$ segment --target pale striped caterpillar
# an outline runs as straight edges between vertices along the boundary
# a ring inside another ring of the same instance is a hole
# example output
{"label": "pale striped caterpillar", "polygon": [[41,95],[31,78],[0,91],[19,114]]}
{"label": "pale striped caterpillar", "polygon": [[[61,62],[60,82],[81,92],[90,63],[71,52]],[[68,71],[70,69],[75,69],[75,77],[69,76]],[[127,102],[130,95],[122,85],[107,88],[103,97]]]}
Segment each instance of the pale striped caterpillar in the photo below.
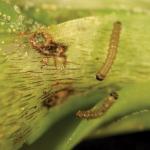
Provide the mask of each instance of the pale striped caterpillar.
{"label": "pale striped caterpillar", "polygon": [[100,107],[100,108],[93,110],[95,109],[89,110],[84,110],[86,111],[82,110],[84,111],[79,110],[76,114],[77,117],[87,119],[94,119],[98,117],[100,117],[106,112],[107,112],[108,109],[113,105],[116,100],[117,98],[118,100],[118,94],[116,92],[112,92],[106,99]]}
{"label": "pale striped caterpillar", "polygon": [[107,57],[103,65],[99,71],[98,71],[96,75],[96,79],[101,81],[104,80],[104,79],[109,71],[115,59],[117,52],[118,45],[120,36],[121,26],[121,22],[118,21],[114,23],[111,36],[109,44]]}

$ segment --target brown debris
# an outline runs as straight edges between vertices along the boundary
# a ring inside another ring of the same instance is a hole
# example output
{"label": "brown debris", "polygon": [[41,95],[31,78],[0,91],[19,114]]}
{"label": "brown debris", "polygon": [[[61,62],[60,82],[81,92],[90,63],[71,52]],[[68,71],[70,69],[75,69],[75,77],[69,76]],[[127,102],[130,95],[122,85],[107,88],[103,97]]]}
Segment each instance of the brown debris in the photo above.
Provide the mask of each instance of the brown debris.
{"label": "brown debris", "polygon": [[63,69],[66,65],[66,61],[67,57],[66,57],[65,53],[67,49],[67,46],[61,43],[59,43],[55,42],[49,34],[44,31],[38,31],[34,33],[33,33],[30,38],[29,41],[32,47],[35,49],[41,54],[47,57],[47,58],[43,58],[43,60],[41,61],[44,65],[48,65],[48,61],[48,57],[53,57],[54,61],[54,63],[57,69],[58,68]]}
{"label": "brown debris", "polygon": [[43,99],[44,97],[43,105],[48,108],[58,105],[64,102],[64,100],[68,98],[74,91],[73,88],[71,88],[67,87],[69,88],[64,88],[52,93],[46,92],[45,91],[44,95]]}
{"label": "brown debris", "polygon": [[29,41],[32,47],[42,54],[46,56],[64,56],[64,54],[67,48],[68,47],[60,43],[56,43],[49,34],[43,31],[38,31],[40,32],[36,31],[38,32],[33,33],[30,38]]}

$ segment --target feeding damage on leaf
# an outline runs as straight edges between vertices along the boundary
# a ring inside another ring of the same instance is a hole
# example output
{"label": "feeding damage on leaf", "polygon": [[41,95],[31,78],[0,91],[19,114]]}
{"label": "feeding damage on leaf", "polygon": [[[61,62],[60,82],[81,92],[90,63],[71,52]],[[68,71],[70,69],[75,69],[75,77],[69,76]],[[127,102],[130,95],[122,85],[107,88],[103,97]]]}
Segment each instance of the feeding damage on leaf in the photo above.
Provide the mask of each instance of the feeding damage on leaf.
{"label": "feeding damage on leaf", "polygon": [[65,87],[67,88],[64,88],[54,92],[44,92],[42,97],[43,101],[43,106],[44,106],[48,108],[59,105],[59,104],[63,103],[65,99],[67,99],[72,93],[73,95],[74,89],[70,87]]}
{"label": "feeding damage on leaf", "polygon": [[37,50],[40,54],[44,55],[47,58],[43,58],[42,63],[45,65],[49,64],[48,63],[48,58],[51,57],[54,59],[54,65],[55,65],[57,69],[63,69],[66,65],[67,60],[66,62],[66,60],[67,58],[65,54],[66,50],[67,50],[67,46],[61,43],[55,42],[51,36],[45,31],[38,31],[34,33],[33,33],[29,39],[29,41],[32,47]]}

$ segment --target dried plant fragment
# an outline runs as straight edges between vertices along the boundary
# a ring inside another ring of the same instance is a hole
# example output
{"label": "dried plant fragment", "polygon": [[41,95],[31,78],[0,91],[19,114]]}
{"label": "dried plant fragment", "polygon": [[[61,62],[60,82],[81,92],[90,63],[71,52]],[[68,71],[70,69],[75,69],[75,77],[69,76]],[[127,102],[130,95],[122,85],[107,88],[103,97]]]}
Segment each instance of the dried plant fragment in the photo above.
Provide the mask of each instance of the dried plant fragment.
{"label": "dried plant fragment", "polygon": [[[65,67],[66,63],[66,57],[65,53],[67,49],[67,46],[61,43],[59,43],[55,42],[49,34],[44,31],[38,31],[34,33],[33,33],[30,38],[29,41],[32,47],[35,49],[41,54],[47,57],[48,60],[49,57],[53,57],[55,66],[57,67],[55,68],[60,68],[57,66],[61,66],[59,67],[61,68]],[[45,57],[43,62],[44,64],[44,65],[49,63],[48,62]]]}

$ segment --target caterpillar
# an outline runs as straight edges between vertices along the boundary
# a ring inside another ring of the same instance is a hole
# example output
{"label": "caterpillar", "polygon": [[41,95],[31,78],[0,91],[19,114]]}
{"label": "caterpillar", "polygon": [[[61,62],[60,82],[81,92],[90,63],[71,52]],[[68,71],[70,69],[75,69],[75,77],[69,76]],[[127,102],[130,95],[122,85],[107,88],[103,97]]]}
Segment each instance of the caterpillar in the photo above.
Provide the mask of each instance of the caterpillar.
{"label": "caterpillar", "polygon": [[100,117],[106,112],[107,112],[108,109],[113,105],[116,100],[117,98],[118,100],[118,94],[115,92],[111,92],[110,94],[103,103],[100,107],[100,108],[93,110],[94,109],[86,110],[82,110],[84,111],[79,110],[76,114],[77,117],[87,119],[94,119],[98,117]]}
{"label": "caterpillar", "polygon": [[121,22],[117,21],[113,24],[113,27],[112,32],[109,44],[107,57],[103,65],[97,73],[96,75],[96,79],[101,81],[104,80],[109,71],[110,70],[113,63],[116,57],[118,45],[119,43],[120,34],[122,26]]}

